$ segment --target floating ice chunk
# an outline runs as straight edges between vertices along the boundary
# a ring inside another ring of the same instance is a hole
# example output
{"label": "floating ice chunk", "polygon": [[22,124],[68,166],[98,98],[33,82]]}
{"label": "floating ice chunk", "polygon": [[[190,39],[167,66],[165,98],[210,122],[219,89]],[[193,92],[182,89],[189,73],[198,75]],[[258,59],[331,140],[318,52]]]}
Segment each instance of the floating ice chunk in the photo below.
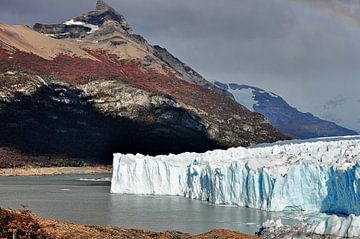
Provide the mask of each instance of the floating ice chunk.
{"label": "floating ice chunk", "polygon": [[281,219],[277,219],[279,220],[268,220],[265,222],[264,222],[262,226],[265,227],[270,227],[279,228],[283,226]]}
{"label": "floating ice chunk", "polygon": [[111,180],[111,178],[107,177],[103,178],[82,178],[78,179],[78,181],[93,182],[110,182]]}

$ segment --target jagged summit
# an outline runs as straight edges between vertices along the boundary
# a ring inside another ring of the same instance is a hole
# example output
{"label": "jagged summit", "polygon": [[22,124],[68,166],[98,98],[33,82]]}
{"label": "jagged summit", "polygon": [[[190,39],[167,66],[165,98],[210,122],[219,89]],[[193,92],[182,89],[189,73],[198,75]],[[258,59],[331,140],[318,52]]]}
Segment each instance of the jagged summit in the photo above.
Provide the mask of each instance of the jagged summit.
{"label": "jagged summit", "polygon": [[42,33],[57,39],[69,38],[73,38],[85,40],[87,39],[93,41],[98,39],[94,39],[94,35],[102,35],[111,33],[119,31],[128,35],[135,35],[131,27],[123,15],[118,12],[102,0],[98,0],[96,4],[96,10],[87,13],[80,16],[74,17],[70,19],[59,24],[44,24],[36,23],[34,26],[34,30]]}
{"label": "jagged summit", "polygon": [[106,2],[102,0],[98,0],[96,4],[96,11],[99,11],[112,9]]}

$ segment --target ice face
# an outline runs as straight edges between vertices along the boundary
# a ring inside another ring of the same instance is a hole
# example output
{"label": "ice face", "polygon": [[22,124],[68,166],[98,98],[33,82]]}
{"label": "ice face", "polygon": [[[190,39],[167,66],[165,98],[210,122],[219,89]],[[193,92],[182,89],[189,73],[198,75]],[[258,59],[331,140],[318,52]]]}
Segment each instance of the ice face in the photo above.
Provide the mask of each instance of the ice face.
{"label": "ice face", "polygon": [[360,135],[351,137],[345,137],[327,138],[303,141],[290,141],[264,145],[248,148],[235,148],[227,150],[216,150],[202,154],[190,153],[175,155],[153,157],[140,155],[129,155],[115,154],[114,159],[112,185],[111,193],[151,194],[156,195],[179,195],[194,199],[204,200],[214,204],[225,204],[243,206],[265,210],[278,211],[286,210],[319,211],[323,212],[360,215],[360,164],[356,162],[360,159]]}
{"label": "ice face", "polygon": [[[359,238],[360,232],[360,217],[353,215],[347,217],[343,217],[332,215],[318,214],[320,215],[313,216],[295,225],[291,226],[286,226],[282,225],[281,220],[275,221],[269,220],[263,223],[262,227],[258,233],[261,235],[261,238],[277,238],[281,239],[290,238]],[[315,235],[326,235],[329,237],[320,237]]]}
{"label": "ice face", "polygon": [[347,217],[340,217],[333,215],[332,215],[321,221],[306,225],[306,231],[310,233],[318,234],[323,235],[332,235],[340,237],[345,237],[349,238],[354,237],[358,237],[360,234],[360,217],[354,216],[356,215],[351,215]]}

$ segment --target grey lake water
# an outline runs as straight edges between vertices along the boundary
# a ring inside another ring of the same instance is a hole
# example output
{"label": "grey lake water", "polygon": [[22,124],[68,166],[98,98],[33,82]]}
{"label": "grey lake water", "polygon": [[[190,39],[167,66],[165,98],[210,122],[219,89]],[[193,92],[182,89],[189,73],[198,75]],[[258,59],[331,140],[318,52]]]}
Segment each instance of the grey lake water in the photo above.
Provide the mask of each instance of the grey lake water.
{"label": "grey lake water", "polygon": [[117,227],[147,229],[158,231],[175,230],[197,234],[214,229],[232,229],[253,235],[267,219],[276,219],[280,217],[287,223],[295,222],[291,214],[277,213],[271,213],[258,210],[240,207],[234,207],[216,206],[203,202],[180,197],[160,196],[114,195],[109,193],[111,175],[63,175],[59,176],[23,177],[0,177],[0,206],[4,208],[20,209],[22,204],[27,206],[35,214],[46,218],[64,220],[84,224],[113,226]]}

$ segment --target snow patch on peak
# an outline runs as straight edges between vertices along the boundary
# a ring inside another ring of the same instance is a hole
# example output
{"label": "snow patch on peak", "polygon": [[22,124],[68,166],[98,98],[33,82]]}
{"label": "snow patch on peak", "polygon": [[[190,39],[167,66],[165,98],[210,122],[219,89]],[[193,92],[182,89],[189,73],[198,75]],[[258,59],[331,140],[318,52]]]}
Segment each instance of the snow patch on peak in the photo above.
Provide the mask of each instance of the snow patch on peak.
{"label": "snow patch on peak", "polygon": [[78,21],[74,21],[74,19],[71,19],[63,23],[64,24],[69,26],[72,25],[82,26],[92,29],[88,32],[86,33],[90,34],[98,30],[99,30],[99,26],[90,24],[84,22]]}
{"label": "snow patch on peak", "polygon": [[270,95],[270,96],[274,98],[278,98],[279,96],[271,92],[264,92],[266,93]]}
{"label": "snow patch on peak", "polygon": [[254,111],[254,106],[258,104],[258,101],[255,100],[254,89],[249,88],[237,89],[235,90],[230,88],[228,91],[233,94],[233,95],[238,103],[246,107],[248,110],[253,111]]}

